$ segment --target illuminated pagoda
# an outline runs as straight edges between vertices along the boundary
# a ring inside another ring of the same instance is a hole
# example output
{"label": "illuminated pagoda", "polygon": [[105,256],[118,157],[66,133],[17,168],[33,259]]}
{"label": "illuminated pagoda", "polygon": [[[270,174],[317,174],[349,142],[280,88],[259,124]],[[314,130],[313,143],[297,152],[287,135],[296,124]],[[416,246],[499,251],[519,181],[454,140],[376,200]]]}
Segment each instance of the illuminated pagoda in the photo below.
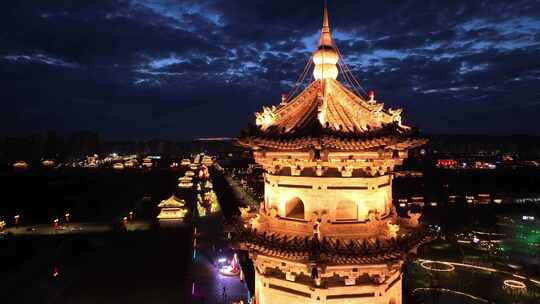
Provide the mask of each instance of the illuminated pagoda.
{"label": "illuminated pagoda", "polygon": [[158,208],[160,208],[160,212],[157,217],[161,223],[161,221],[177,221],[181,220],[186,216],[187,210],[185,207],[185,201],[173,195],[167,199],[162,201],[158,204]]}
{"label": "illuminated pagoda", "polygon": [[376,101],[372,93],[365,99],[337,80],[341,68],[343,78],[348,79],[352,76],[344,64],[330,33],[327,10],[325,6],[319,45],[312,58],[314,80],[301,92],[289,100],[284,99],[279,106],[263,107],[262,113],[256,113],[256,125],[244,132],[238,140],[239,145],[252,149],[255,161],[264,167],[264,200],[256,214],[249,214],[247,209],[242,210],[243,228],[240,234],[240,248],[247,251],[255,269],[255,304],[285,303],[402,303],[402,267],[408,252],[422,242],[424,235],[418,224],[419,214],[411,214],[406,218],[398,217],[392,203],[392,170],[407,157],[408,150],[425,143],[411,128],[401,124],[401,109],[391,109]]}

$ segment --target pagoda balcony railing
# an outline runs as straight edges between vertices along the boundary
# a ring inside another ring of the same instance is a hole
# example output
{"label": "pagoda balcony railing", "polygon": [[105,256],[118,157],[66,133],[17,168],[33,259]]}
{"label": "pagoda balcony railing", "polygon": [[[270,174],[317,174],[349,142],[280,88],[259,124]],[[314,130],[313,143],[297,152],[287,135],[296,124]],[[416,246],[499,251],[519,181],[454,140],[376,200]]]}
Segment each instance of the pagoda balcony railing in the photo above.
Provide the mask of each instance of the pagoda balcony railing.
{"label": "pagoda balcony railing", "polygon": [[[364,238],[377,235],[383,232],[386,228],[386,222],[382,221],[371,223],[365,221],[351,220],[345,221],[332,221],[320,226],[320,231],[323,236],[335,237],[358,238]],[[301,236],[301,237],[313,235],[313,222],[303,219],[288,217],[282,217],[278,216],[274,218],[267,218],[259,227],[260,231],[274,232],[280,234],[287,234],[291,236]],[[380,219],[385,219],[387,215],[386,216]]]}
{"label": "pagoda balcony railing", "polygon": [[298,218],[288,217],[279,217],[279,219],[281,219],[291,221],[302,223],[306,223],[310,221],[307,220]]}
{"label": "pagoda balcony railing", "polygon": [[[271,269],[267,268],[263,275],[266,278],[276,279],[281,281],[294,282],[296,287],[307,288],[311,290],[315,288],[320,289],[333,289],[340,286],[342,292],[349,289],[355,289],[360,286],[364,287],[364,291],[374,293],[379,292],[380,286],[385,284],[376,282],[368,276],[364,276],[356,278],[354,284],[350,285],[346,285],[344,278],[340,277],[323,277],[319,285],[315,284],[315,280],[304,273],[299,274],[295,274],[295,278],[294,281],[287,280],[286,274],[278,269]],[[272,281],[273,285],[276,286],[277,281]]]}
{"label": "pagoda balcony railing", "polygon": [[272,231],[276,231],[276,232],[281,233],[288,234],[286,233],[295,234],[306,235],[312,233],[312,229],[311,226],[307,220],[295,218],[285,217],[278,217],[273,220],[271,220],[265,223],[265,229]]}

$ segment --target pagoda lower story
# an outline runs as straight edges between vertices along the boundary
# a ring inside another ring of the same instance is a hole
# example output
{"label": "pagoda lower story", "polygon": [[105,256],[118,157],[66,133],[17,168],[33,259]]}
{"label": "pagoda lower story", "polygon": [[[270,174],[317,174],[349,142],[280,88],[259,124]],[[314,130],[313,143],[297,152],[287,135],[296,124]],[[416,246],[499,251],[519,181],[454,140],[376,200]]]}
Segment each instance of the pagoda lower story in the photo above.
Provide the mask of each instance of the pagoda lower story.
{"label": "pagoda lower story", "polygon": [[266,148],[253,151],[255,161],[263,166],[266,172],[264,176],[264,201],[255,214],[242,209],[243,228],[240,234],[241,249],[247,251],[255,269],[255,298],[257,304],[297,303],[402,303],[402,267],[409,251],[414,250],[425,238],[418,220],[420,214],[409,214],[405,217],[398,216],[392,203],[392,171],[406,156],[406,150],[376,151],[369,150],[341,151],[302,151],[288,152]]}
{"label": "pagoda lower story", "polygon": [[407,253],[423,241],[424,235],[418,224],[419,214],[410,214],[405,218],[397,216],[391,202],[391,175],[362,178],[313,177],[305,176],[279,176],[265,174],[265,202],[256,214],[243,213],[244,227],[240,236],[242,249],[247,251],[255,269],[255,298],[257,304],[297,303],[402,303],[402,267],[407,257]]}
{"label": "pagoda lower story", "polygon": [[270,256],[258,255],[254,260],[257,270],[255,276],[256,303],[262,304],[293,303],[388,303],[393,304],[402,303],[402,275],[400,269],[400,264],[389,266],[383,262],[379,264],[353,265],[329,265],[320,270],[317,281],[320,285],[313,284],[313,271],[310,264],[301,263],[274,258]]}

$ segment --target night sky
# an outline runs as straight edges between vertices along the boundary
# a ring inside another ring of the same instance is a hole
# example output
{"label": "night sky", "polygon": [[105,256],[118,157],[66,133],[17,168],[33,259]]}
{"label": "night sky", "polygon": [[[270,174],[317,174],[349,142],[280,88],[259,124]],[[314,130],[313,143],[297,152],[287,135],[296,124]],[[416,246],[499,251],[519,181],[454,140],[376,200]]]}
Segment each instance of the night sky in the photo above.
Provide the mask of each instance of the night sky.
{"label": "night sky", "polygon": [[[0,96],[2,103],[0,118],[0,135],[18,136],[55,130],[62,134],[82,130],[95,131],[109,139],[186,139],[194,137],[235,136],[254,119],[253,113],[265,105],[278,104],[282,93],[288,92],[301,73],[317,42],[322,20],[322,1],[266,0],[210,0],[206,1],[140,0],[36,1],[3,1],[0,11]],[[540,1],[435,1],[329,0],[330,26],[340,51],[365,89],[375,91],[377,99],[388,106],[404,108],[404,123],[420,127],[424,133],[540,134]]]}

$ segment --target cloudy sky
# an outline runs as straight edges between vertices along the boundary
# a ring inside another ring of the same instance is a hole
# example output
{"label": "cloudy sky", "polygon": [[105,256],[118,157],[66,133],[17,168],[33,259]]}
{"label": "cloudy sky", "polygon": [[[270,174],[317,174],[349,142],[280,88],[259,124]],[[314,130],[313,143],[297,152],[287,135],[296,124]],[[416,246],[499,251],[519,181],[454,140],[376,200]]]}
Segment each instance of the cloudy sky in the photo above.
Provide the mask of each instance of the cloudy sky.
{"label": "cloudy sky", "polygon": [[[264,0],[132,0],[36,1],[6,1],[0,11],[0,86],[0,135],[21,135],[56,130],[62,133],[84,130],[98,131],[104,137],[114,139],[158,138],[179,139],[212,136],[234,136],[254,118],[253,113],[263,105],[278,104],[281,94],[289,91],[301,73],[316,44],[321,24],[322,1]],[[330,25],[340,51],[365,89],[376,91],[377,99],[392,107],[404,107],[404,122],[420,127],[425,133],[540,134],[540,1],[438,1],[329,0]]]}

